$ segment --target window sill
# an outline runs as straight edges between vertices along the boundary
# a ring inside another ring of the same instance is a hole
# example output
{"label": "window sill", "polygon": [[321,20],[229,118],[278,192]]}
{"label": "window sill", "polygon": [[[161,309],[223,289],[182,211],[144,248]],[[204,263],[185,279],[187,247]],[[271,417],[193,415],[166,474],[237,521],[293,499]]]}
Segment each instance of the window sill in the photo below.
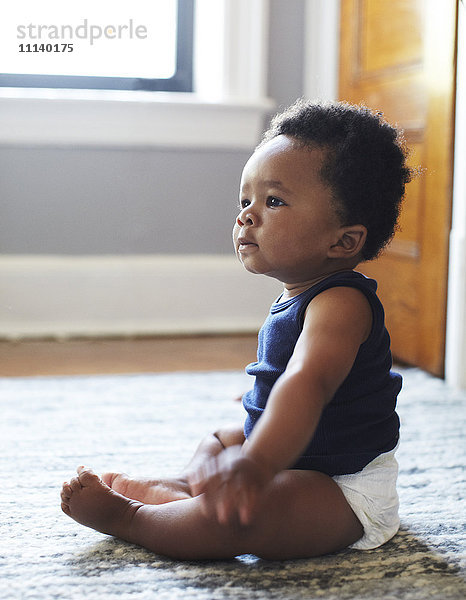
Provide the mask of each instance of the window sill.
{"label": "window sill", "polygon": [[273,102],[266,97],[253,100],[241,98],[231,98],[219,101],[207,100],[195,94],[101,90],[75,90],[12,88],[2,88],[0,92],[0,145],[6,146],[131,147],[165,147],[243,149],[250,150],[258,143],[263,126],[264,116],[274,108]]}

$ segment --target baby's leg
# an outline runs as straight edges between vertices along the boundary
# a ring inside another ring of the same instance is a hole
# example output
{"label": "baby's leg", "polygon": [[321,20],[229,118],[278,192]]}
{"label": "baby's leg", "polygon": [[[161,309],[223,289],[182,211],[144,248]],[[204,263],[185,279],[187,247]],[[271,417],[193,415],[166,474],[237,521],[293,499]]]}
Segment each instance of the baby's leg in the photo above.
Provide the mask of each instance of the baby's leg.
{"label": "baby's leg", "polygon": [[161,504],[193,497],[188,481],[189,475],[201,464],[211,457],[215,456],[225,448],[232,445],[241,445],[244,441],[243,428],[236,426],[224,428],[206,437],[199,445],[192,459],[179,477],[166,479],[144,478],[131,478],[124,473],[109,472],[102,475],[103,482],[117,492],[131,499],[137,500],[146,504]]}
{"label": "baby's leg", "polygon": [[149,505],[128,499],[112,490],[90,471],[80,468],[79,476],[62,488],[62,508],[65,513],[82,524],[142,546],[156,553],[178,559],[209,559],[230,558],[247,552],[269,559],[288,559],[321,555],[343,548],[353,543],[363,535],[362,526],[347,503],[339,487],[326,475],[310,471],[284,471],[275,478],[264,495],[260,512],[251,525],[244,528],[238,524],[220,525],[214,517],[204,517],[199,497],[157,505]]}

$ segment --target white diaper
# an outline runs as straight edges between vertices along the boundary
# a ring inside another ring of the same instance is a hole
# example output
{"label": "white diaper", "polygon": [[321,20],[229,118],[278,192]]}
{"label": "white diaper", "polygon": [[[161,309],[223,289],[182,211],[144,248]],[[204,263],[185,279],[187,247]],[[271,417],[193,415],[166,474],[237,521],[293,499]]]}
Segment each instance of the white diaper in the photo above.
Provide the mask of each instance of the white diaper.
{"label": "white diaper", "polygon": [[353,474],[348,474],[332,477],[341,489],[347,501],[363,526],[364,532],[363,536],[350,547],[357,549],[373,549],[379,547],[390,539],[397,533],[400,523],[398,512],[399,502],[396,487],[396,483],[398,472],[398,464],[394,455],[398,446],[392,451],[379,455],[361,471]]}

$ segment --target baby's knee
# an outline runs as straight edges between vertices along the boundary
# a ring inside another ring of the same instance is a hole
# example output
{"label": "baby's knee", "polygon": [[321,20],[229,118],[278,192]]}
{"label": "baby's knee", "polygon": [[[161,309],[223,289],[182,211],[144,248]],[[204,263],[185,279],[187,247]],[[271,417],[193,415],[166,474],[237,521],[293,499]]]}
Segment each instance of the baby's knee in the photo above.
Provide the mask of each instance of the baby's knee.
{"label": "baby's knee", "polygon": [[220,442],[224,448],[237,445],[241,445],[244,443],[245,439],[243,428],[235,425],[223,427],[215,432],[214,435]]}

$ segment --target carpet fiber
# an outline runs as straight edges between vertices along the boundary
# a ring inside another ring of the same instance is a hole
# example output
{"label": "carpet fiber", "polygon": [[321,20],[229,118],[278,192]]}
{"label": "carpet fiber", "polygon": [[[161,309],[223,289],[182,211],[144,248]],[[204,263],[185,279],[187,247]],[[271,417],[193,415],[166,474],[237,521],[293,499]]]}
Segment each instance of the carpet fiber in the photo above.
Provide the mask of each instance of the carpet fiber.
{"label": "carpet fiber", "polygon": [[402,442],[398,453],[402,528],[393,540],[378,550],[360,552],[348,550],[318,559],[278,562],[263,561],[248,555],[224,562],[183,563],[156,556],[140,548],[84,528],[62,514],[59,505],[60,483],[71,476],[77,464],[88,464],[98,472],[114,469],[140,475],[168,475],[178,471],[189,458],[201,437],[221,424],[242,418],[242,407],[232,399],[251,385],[248,376],[237,372],[157,375],[0,379],[1,424],[0,437],[0,599],[100,598],[176,600],[273,599],[335,599],[460,600],[466,598],[464,547],[465,489],[463,475],[466,395],[449,391],[443,382],[412,369],[403,371],[405,385],[398,404],[402,423]]}

